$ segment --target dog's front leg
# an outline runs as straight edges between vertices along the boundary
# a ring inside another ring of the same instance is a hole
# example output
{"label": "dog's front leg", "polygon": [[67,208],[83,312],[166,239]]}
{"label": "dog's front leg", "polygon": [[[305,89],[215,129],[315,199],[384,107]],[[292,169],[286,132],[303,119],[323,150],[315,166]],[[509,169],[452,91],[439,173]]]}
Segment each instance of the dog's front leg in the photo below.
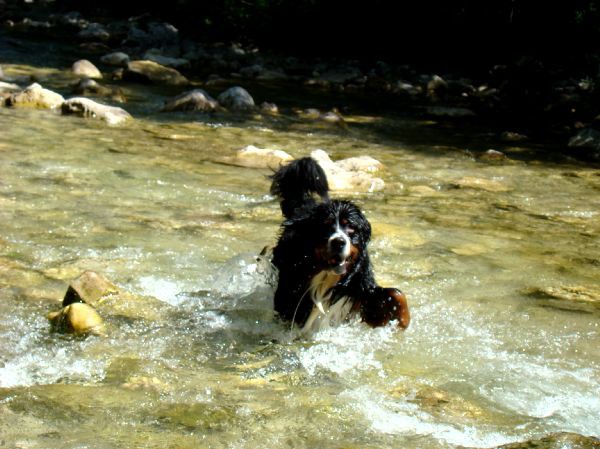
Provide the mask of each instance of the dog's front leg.
{"label": "dog's front leg", "polygon": [[398,320],[398,326],[402,328],[407,328],[410,322],[410,314],[406,297],[400,290],[393,288],[387,288],[377,287],[370,292],[361,304],[361,314],[363,321],[374,327],[383,326],[394,320]]}

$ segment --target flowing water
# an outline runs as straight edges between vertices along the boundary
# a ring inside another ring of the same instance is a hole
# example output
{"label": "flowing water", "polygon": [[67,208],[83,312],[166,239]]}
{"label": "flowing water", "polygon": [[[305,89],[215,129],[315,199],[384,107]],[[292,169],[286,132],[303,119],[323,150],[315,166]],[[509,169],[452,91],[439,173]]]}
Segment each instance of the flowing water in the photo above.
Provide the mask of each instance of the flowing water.
{"label": "flowing water", "polygon": [[[431,122],[355,106],[346,113],[347,129],[284,115],[279,118],[159,114],[154,111],[172,92],[133,85],[124,86],[135,121],[120,128],[40,110],[0,108],[0,446],[26,448],[303,448],[435,448],[490,447],[561,431],[600,436],[600,286],[600,170],[566,160],[548,161],[534,145],[505,148],[512,160],[494,164],[473,158],[473,153],[500,144],[482,130],[440,127]],[[391,326],[374,330],[356,323],[299,339],[271,313],[272,289],[255,255],[276,239],[281,216],[276,202],[268,194],[268,170],[223,165],[222,158],[249,144],[282,149],[301,157],[318,147],[327,150],[334,159],[367,154],[384,162],[384,193],[351,195],[373,223],[374,235],[370,250],[378,282],[403,289],[409,298],[413,321],[404,333]],[[158,299],[130,314],[104,314],[108,336],[81,338],[52,333],[44,315],[58,307],[69,282],[87,269],[103,273],[124,290]],[[35,74],[43,85],[66,93],[69,76],[52,63],[9,62],[16,53],[5,53],[3,68],[8,75]],[[332,107],[334,99],[304,92],[295,96],[256,88],[256,98],[291,104],[304,97],[305,106]]]}

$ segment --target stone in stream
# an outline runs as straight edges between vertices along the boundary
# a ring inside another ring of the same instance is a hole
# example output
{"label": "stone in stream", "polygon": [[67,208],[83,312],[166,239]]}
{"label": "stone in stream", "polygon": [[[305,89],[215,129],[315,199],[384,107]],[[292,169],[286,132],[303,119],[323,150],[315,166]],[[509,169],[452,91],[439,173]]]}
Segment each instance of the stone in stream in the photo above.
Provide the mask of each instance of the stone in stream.
{"label": "stone in stream", "polygon": [[91,95],[104,97],[108,97],[115,101],[121,102],[125,102],[126,100],[121,89],[117,87],[109,87],[103,86],[93,79],[83,78],[73,85],[73,93],[86,96]]}
{"label": "stone in stream", "polygon": [[89,60],[83,59],[75,62],[72,66],[72,72],[76,75],[87,78],[98,79],[102,79],[102,74],[98,68],[92,63]]}
{"label": "stone in stream", "polygon": [[229,88],[218,96],[218,100],[221,105],[232,111],[246,111],[254,109],[255,105],[254,100],[247,90],[239,86]]}
{"label": "stone in stream", "polygon": [[207,92],[202,89],[193,89],[195,90],[185,92],[167,101],[161,109],[162,112],[183,111],[194,111],[209,112],[217,110],[219,106],[218,102],[211,97]]}
{"label": "stone in stream", "polygon": [[190,61],[184,58],[176,58],[163,55],[159,49],[151,48],[143,55],[143,59],[155,62],[163,66],[170,67],[177,69],[182,68],[190,68]]}
{"label": "stone in stream", "polygon": [[376,160],[369,160],[368,169],[365,170],[365,166],[358,162],[358,158],[350,162],[345,160],[334,162],[324,150],[318,149],[311,152],[310,156],[318,162],[326,173],[330,189],[334,191],[368,192],[381,191],[385,185],[383,179],[373,176],[370,172],[374,166],[383,166],[380,164],[375,164]]}
{"label": "stone in stream", "polygon": [[54,109],[62,105],[64,101],[64,97],[57,93],[44,88],[39,83],[33,83],[23,90],[9,96],[5,101],[6,106],[23,106],[44,109]]}
{"label": "stone in stream", "polygon": [[250,145],[237,151],[234,156],[223,158],[221,162],[231,165],[253,168],[268,168],[274,170],[287,163],[292,161],[293,157],[284,151],[276,149],[265,149]]}
{"label": "stone in stream", "polygon": [[73,333],[78,335],[89,334],[103,335],[105,331],[105,327],[102,319],[96,310],[88,304],[76,302],[64,307],[59,311],[49,313],[47,317],[55,331],[66,333]]}
{"label": "stone in stream", "polygon": [[600,439],[590,436],[585,436],[574,433],[564,432],[557,432],[542,437],[520,442],[512,443],[496,447],[495,449],[566,449],[600,449]]}
{"label": "stone in stream", "polygon": [[97,23],[93,22],[88,24],[84,29],[80,31],[77,35],[79,38],[84,40],[107,41],[110,39],[110,34],[102,24]]}
{"label": "stone in stream", "polygon": [[103,55],[100,59],[102,63],[112,66],[121,67],[126,67],[130,60],[129,56],[125,53],[121,52],[114,52]]}
{"label": "stone in stream", "polygon": [[99,119],[105,121],[110,125],[117,125],[132,119],[132,117],[128,112],[121,108],[98,103],[90,99],[83,97],[75,97],[65,101],[62,105],[61,110],[63,115],[68,115],[72,114],[82,117]]}
{"label": "stone in stream", "polygon": [[89,305],[96,306],[104,299],[108,297],[119,293],[119,289],[103,275],[93,271],[86,271],[77,278],[71,282],[64,297],[62,305],[67,306],[74,303],[85,303]]}
{"label": "stone in stream", "polygon": [[161,65],[153,61],[143,60],[136,60],[128,63],[126,68],[123,73],[123,80],[128,81],[152,83],[170,85],[185,85],[189,84],[188,79],[175,69]]}

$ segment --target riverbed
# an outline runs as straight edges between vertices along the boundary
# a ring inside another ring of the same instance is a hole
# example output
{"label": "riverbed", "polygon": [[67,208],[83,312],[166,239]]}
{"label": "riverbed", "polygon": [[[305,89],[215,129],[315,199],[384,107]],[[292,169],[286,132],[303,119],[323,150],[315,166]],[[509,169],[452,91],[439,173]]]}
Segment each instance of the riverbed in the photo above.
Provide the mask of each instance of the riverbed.
{"label": "riverbed", "polygon": [[[567,158],[548,157],[539,141],[505,145],[491,131],[458,123],[446,127],[416,114],[392,112],[348,100],[344,127],[284,112],[278,116],[157,112],[162,102],[181,91],[126,83],[122,87],[129,102],[122,104],[136,119],[119,127],[45,110],[0,108],[0,440],[5,447],[308,448],[488,448],[562,431],[600,437],[600,170]],[[223,158],[248,145],[285,150],[297,158],[323,148],[334,160],[366,154],[383,162],[383,192],[341,195],[358,203],[374,226],[370,255],[379,284],[398,287],[408,295],[413,321],[405,332],[392,325],[375,330],[359,322],[300,338],[272,314],[272,287],[256,256],[275,241],[281,220],[277,202],[269,194],[269,170],[226,165]],[[51,332],[46,313],[58,309],[69,282],[87,270],[99,271],[127,292],[158,299],[139,313],[106,315],[107,336],[74,337]],[[4,73],[14,76],[34,76],[43,86],[67,94],[73,78],[65,67],[70,54],[50,53],[36,61],[12,48],[2,53]],[[255,100],[327,110],[340,105],[340,97],[254,85]],[[509,158],[492,162],[478,157],[487,147],[504,151]]]}

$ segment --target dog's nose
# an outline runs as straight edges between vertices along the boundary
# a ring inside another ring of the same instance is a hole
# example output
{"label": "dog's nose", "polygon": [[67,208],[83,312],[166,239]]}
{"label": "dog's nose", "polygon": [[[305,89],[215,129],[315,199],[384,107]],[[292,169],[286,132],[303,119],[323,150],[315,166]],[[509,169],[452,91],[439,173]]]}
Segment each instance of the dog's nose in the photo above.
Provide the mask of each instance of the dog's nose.
{"label": "dog's nose", "polygon": [[330,246],[332,250],[340,251],[344,248],[346,244],[346,240],[342,237],[336,237],[330,240]]}

